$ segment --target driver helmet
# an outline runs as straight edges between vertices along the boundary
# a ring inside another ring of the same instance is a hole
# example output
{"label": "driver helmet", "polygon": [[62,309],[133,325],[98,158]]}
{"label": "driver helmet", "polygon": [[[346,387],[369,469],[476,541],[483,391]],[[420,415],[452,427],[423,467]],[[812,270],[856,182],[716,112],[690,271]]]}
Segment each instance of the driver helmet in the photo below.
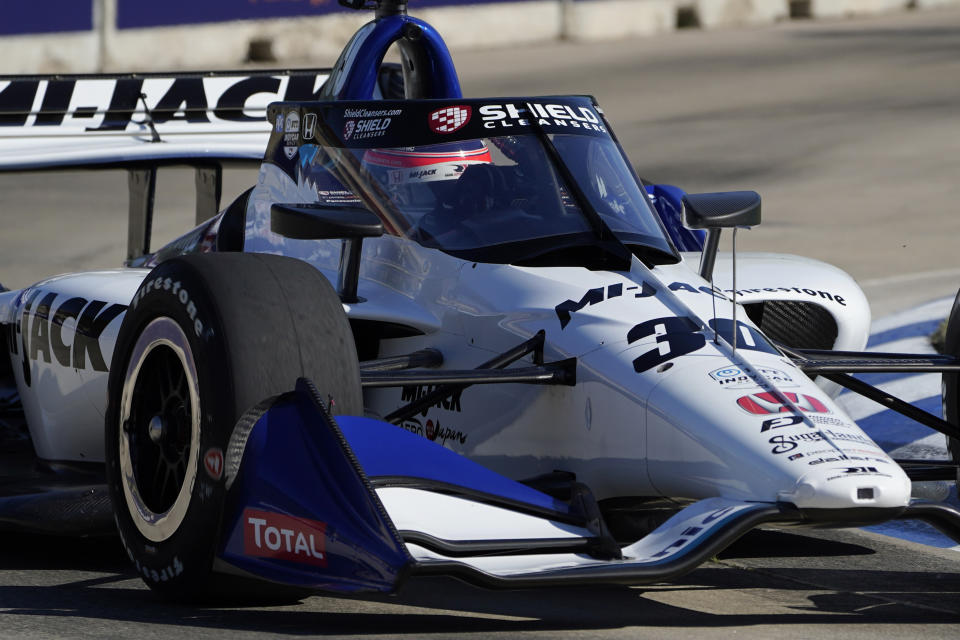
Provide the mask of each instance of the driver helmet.
{"label": "driver helmet", "polygon": [[464,141],[394,149],[371,149],[365,152],[362,164],[381,185],[395,203],[405,209],[433,210],[437,205],[449,201],[454,186],[470,165],[492,164],[489,148],[479,140]]}

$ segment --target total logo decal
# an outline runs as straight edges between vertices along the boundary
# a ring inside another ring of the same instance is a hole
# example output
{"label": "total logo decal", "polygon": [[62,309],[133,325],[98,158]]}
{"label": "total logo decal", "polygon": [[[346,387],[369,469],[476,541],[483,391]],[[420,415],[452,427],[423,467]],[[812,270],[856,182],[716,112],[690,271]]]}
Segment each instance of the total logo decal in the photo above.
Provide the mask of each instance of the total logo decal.
{"label": "total logo decal", "polygon": [[244,542],[244,553],[249,556],[276,559],[313,565],[323,567],[327,566],[327,555],[325,549],[327,524],[323,522],[289,516],[277,513],[247,508],[243,512]]}
{"label": "total logo decal", "polygon": [[[782,402],[780,395],[772,392],[765,392],[739,397],[737,401],[738,406],[748,413],[755,415],[767,415],[787,412],[791,412],[790,407]],[[782,393],[788,400],[806,413],[831,413],[825,404],[816,398],[805,394],[789,393]]]}
{"label": "total logo decal", "polygon": [[434,133],[449,134],[454,132],[464,127],[471,120],[472,110],[470,106],[462,105],[441,108],[430,113],[428,117],[428,123],[430,128]]}
{"label": "total logo decal", "polygon": [[708,375],[724,389],[745,389],[766,385],[758,376],[762,376],[778,387],[794,387],[799,385],[789,374],[777,369],[766,367],[757,367],[753,369],[732,366],[714,370]]}
{"label": "total logo decal", "polygon": [[[108,372],[108,366],[101,349],[100,338],[106,327],[126,310],[127,306],[77,297],[69,297],[37,289],[30,289],[22,296],[19,322],[7,333],[10,353],[23,356],[24,381],[29,387],[31,380],[27,359],[49,363],[54,361],[63,367]],[[64,338],[64,327],[72,328],[73,337],[70,345]]]}
{"label": "total logo decal", "polygon": [[484,128],[491,129],[518,126],[528,126],[533,122],[539,125],[548,125],[586,129],[607,133],[597,113],[593,109],[583,106],[575,107],[564,104],[546,104],[530,102],[521,107],[513,103],[486,105],[479,108]]}

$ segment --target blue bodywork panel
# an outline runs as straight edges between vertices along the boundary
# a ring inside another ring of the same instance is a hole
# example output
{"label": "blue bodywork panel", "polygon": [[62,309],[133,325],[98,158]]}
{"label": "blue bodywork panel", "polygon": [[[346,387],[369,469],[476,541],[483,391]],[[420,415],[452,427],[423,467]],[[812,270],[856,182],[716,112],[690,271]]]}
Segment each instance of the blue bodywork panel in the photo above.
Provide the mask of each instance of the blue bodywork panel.
{"label": "blue bodywork panel", "polygon": [[683,207],[681,198],[686,194],[682,189],[669,185],[648,185],[645,190],[653,197],[654,207],[676,248],[680,251],[702,251],[707,232],[701,230],[691,230],[683,227],[681,214]]}
{"label": "blue bodywork panel", "polygon": [[438,444],[388,423],[363,417],[341,416],[336,419],[368,477],[415,478],[461,487],[471,491],[501,497],[513,502],[570,515],[568,504],[496,473]]}
{"label": "blue bodywork panel", "polygon": [[459,81],[450,53],[438,32],[426,22],[406,15],[393,15],[381,18],[366,25],[357,32],[345,48],[324,88],[324,95],[340,100],[369,100],[373,98],[380,67],[387,50],[410,30],[419,31],[419,35],[415,41],[406,40],[405,45],[419,49],[423,61],[430,66],[429,70],[420,70],[429,80],[430,92],[423,98],[454,99],[462,97]]}
{"label": "blue bodywork panel", "polygon": [[220,552],[221,558],[235,567],[274,582],[340,592],[371,591],[394,591],[412,560],[334,420],[326,413],[311,382],[300,380],[295,391],[279,397],[260,417],[249,414],[243,419],[256,419],[244,450],[240,467],[228,494]]}

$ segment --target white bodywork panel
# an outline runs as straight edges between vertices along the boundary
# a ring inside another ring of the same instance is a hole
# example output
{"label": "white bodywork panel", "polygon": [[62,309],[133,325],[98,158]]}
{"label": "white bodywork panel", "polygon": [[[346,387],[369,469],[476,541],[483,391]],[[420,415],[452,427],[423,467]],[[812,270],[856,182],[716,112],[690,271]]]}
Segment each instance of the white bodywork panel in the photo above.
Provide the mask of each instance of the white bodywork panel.
{"label": "white bodywork panel", "polygon": [[41,458],[49,460],[103,462],[103,435],[108,373],[115,343],[127,305],[149,269],[122,269],[59,276],[45,280],[29,288],[7,295],[1,317],[13,318],[13,339],[8,347],[12,365],[36,453]]}
{"label": "white bodywork panel", "polygon": [[377,488],[377,493],[396,529],[422,532],[441,539],[452,541],[502,539],[508,531],[510,539],[558,539],[567,538],[573,540],[594,535],[590,531],[581,527],[547,520],[543,518],[471,500],[420,489],[400,487]]}

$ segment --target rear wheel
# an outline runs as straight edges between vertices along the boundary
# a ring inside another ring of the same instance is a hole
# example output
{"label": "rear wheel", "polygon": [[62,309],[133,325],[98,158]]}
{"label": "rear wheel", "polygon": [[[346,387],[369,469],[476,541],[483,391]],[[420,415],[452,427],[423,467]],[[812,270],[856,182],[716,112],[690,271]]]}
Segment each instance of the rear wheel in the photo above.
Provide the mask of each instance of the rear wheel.
{"label": "rear wheel", "polygon": [[199,601],[259,598],[273,600],[301,597],[306,591],[212,572],[226,490],[223,479],[225,454],[236,421],[248,409],[269,396],[291,390],[299,377],[310,377],[333,401],[336,413],[362,414],[358,362],[350,328],[336,293],[321,274],[303,261],[263,254],[212,254],[181,257],[162,263],[147,276],[130,305],[119,334],[110,372],[105,434],[108,482],[122,544],[148,586],[175,599]]}
{"label": "rear wheel", "polygon": [[[953,425],[960,426],[960,374],[954,373],[944,373],[943,378],[942,393],[944,418]],[[954,301],[945,332],[945,354],[960,358],[960,291]],[[960,465],[960,439],[954,438],[948,438],[948,447],[953,463]],[[958,488],[960,486],[960,466],[958,466],[957,475]]]}

